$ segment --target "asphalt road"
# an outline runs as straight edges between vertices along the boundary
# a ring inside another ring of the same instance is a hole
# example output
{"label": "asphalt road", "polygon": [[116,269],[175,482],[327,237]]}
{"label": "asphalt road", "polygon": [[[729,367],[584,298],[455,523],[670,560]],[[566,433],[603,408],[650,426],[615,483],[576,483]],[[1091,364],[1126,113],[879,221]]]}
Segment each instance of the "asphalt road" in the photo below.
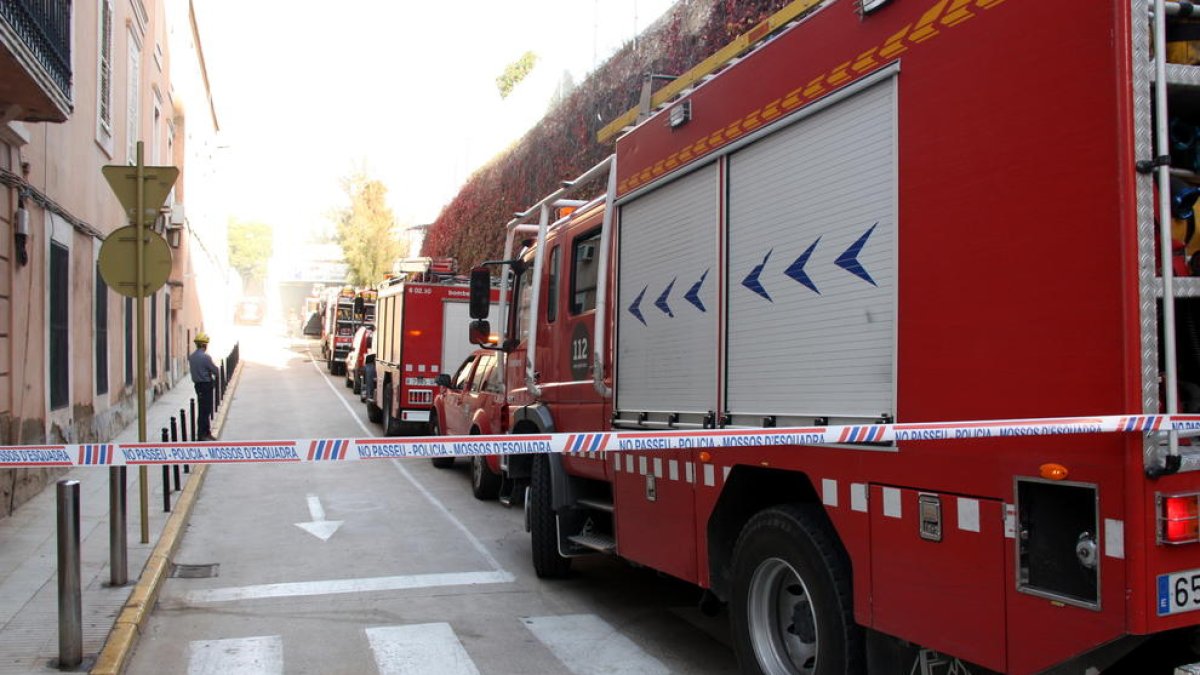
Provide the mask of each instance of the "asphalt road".
{"label": "asphalt road", "polygon": [[[700,594],[694,587],[608,557],[579,559],[571,579],[549,582],[533,576],[522,511],[472,498],[466,462],[440,471],[423,459],[373,463],[212,466],[174,561],[188,577],[168,578],[127,672],[135,674],[188,673],[442,673],[711,674],[736,672],[727,617],[705,618],[695,607]],[[287,340],[265,329],[247,329],[242,337],[244,371],[221,440],[379,436],[382,430],[366,420],[365,407],[321,363],[315,342]]]}

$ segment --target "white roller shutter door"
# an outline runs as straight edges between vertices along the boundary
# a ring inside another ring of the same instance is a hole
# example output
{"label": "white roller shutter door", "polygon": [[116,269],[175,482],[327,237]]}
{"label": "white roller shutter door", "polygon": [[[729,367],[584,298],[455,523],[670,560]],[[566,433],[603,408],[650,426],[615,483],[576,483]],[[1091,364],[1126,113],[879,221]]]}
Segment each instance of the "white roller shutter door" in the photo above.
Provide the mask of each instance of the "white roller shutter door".
{"label": "white roller shutter door", "polygon": [[760,140],[729,156],[729,221],[727,409],[736,415],[784,415],[873,418],[895,412],[896,190],[895,78],[874,86]]}
{"label": "white roller shutter door", "polygon": [[617,312],[618,330],[616,407],[623,411],[704,413],[716,407],[717,285],[717,224],[719,187],[716,168],[713,164],[623,205],[620,214],[620,262]]}

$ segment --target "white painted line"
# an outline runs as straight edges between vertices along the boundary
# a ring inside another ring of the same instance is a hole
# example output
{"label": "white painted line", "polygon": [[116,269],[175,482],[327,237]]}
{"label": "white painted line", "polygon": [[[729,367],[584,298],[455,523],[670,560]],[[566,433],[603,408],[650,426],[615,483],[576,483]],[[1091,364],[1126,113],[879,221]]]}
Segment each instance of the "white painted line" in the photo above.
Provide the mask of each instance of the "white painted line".
{"label": "white painted line", "polygon": [[639,469],[638,473],[643,476],[648,475],[648,459],[645,455],[638,457],[638,463]]}
{"label": "white painted line", "polygon": [[284,672],[283,663],[283,645],[281,636],[262,636],[236,639],[193,641],[189,643],[188,675],[280,675]]}
{"label": "white painted line", "polygon": [[705,464],[703,467],[703,481],[705,486],[711,487],[715,486],[715,470],[713,464]]}
{"label": "white painted line", "polygon": [[685,462],[686,476],[686,481],[691,484],[695,484],[695,465],[691,462]]}
{"label": "white painted line", "polygon": [[663,479],[663,462],[662,458],[656,457],[653,463],[654,472],[654,476],[659,479]]}
{"label": "white painted line", "polygon": [[625,455],[626,469],[626,473],[634,473],[634,458],[630,455]]}
{"label": "white painted line", "polygon": [[613,627],[593,614],[542,617],[529,617],[522,619],[531,633],[548,648],[570,672],[576,675],[666,675],[671,672],[662,662],[645,652],[628,638],[616,631]]}
{"label": "white painted line", "polygon": [[669,480],[674,481],[679,481],[679,468],[677,460],[671,459],[673,460],[669,460],[668,467],[668,472]]}
{"label": "white painted line", "polygon": [[380,675],[422,675],[426,673],[437,673],[445,675],[479,675],[479,671],[449,625],[445,623],[425,624],[368,628],[366,632]]}
{"label": "white painted line", "polygon": [[511,583],[515,580],[512,574],[502,571],[486,571],[482,572],[438,573],[431,574],[283,583],[198,590],[185,593],[184,601],[189,604],[203,604],[272,598],[314,596],[416,589],[425,588]]}
{"label": "white painted line", "polygon": [[[431,493],[413,477],[399,460],[391,460],[394,467],[437,509],[460,531],[465,535],[472,547],[484,557],[492,569],[511,578],[494,557],[470,531]],[[326,378],[310,352],[310,361],[334,394],[336,399],[343,405],[368,438],[375,435],[355,412],[338,389],[333,384],[330,378]]]}
{"label": "white painted line", "polygon": [[307,494],[307,501],[310,514],[311,520],[316,521],[325,521],[325,512],[318,497],[312,494]]}

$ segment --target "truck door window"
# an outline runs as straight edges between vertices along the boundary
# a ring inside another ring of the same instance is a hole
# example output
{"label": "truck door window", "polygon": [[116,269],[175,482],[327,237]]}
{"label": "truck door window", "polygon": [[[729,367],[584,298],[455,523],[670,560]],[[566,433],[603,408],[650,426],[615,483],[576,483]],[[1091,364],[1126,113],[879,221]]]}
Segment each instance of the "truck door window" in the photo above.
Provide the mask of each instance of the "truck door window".
{"label": "truck door window", "polygon": [[529,333],[530,287],[532,282],[533,266],[529,265],[517,279],[516,290],[517,311],[515,317],[515,330],[519,343],[526,343]]}
{"label": "truck door window", "polygon": [[472,382],[471,390],[474,392],[486,391],[486,386],[493,368],[495,358],[491,355],[481,356],[477,364]]}
{"label": "truck door window", "polygon": [[594,309],[596,305],[596,291],[598,272],[598,254],[601,232],[598,228],[576,239],[573,246],[571,277],[571,314],[578,314]]}
{"label": "truck door window", "polygon": [[459,368],[453,379],[454,389],[459,390],[465,390],[468,383],[475,357],[471,356],[466,359]]}
{"label": "truck door window", "polygon": [[546,307],[546,319],[548,323],[554,322],[557,314],[558,300],[558,269],[559,247],[555,246],[551,251],[549,262],[550,267],[548,277]]}

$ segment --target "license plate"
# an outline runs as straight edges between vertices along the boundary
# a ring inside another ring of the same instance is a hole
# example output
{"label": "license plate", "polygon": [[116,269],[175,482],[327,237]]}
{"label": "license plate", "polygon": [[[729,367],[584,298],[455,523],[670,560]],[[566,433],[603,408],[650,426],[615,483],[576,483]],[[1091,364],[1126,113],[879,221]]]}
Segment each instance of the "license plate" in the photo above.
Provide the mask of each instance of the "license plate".
{"label": "license plate", "polygon": [[1157,615],[1162,616],[1192,611],[1200,610],[1200,569],[1185,571],[1157,576]]}

